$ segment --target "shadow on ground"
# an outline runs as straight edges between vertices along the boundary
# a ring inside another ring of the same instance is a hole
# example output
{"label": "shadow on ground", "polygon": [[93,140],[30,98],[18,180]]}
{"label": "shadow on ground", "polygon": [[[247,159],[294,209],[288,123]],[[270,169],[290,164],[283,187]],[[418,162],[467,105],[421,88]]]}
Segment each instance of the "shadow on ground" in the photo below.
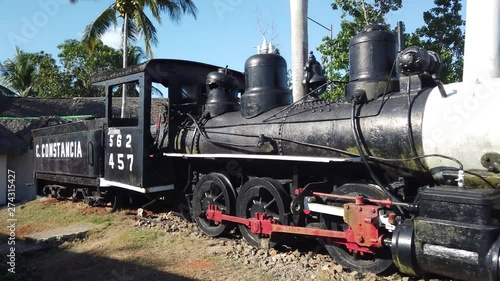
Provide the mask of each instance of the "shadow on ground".
{"label": "shadow on ground", "polygon": [[[145,266],[133,260],[126,261],[99,256],[99,253],[77,253],[68,251],[62,246],[53,246],[20,253],[34,245],[21,239],[16,239],[15,252],[15,264],[8,264],[9,260],[10,246],[6,248],[8,237],[4,234],[0,234],[0,280],[5,281],[23,280],[24,281],[37,280],[46,281],[64,281],[68,280],[77,281],[97,280],[102,281],[129,281],[152,280],[177,280],[184,281],[195,280],[167,272],[160,271],[152,266]],[[8,271],[11,265],[15,265],[15,274]],[[162,264],[164,268],[168,268],[168,264]],[[113,253],[107,253],[109,256]]]}

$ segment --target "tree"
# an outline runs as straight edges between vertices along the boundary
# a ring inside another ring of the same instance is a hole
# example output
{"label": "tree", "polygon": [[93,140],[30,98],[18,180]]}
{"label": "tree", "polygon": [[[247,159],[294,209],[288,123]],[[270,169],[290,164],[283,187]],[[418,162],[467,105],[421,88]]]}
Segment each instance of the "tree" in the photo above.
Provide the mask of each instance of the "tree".
{"label": "tree", "polygon": [[68,97],[77,92],[71,90],[70,78],[65,73],[61,71],[54,58],[49,54],[42,52],[36,53],[30,53],[29,55],[36,64],[36,70],[34,74],[33,89],[37,96],[42,97]]}
{"label": "tree", "polygon": [[[134,65],[139,64],[144,60],[148,58],[148,56],[146,55],[141,47],[132,45],[128,48],[127,53],[127,60],[129,64],[130,65]],[[118,52],[120,53],[120,57],[123,57],[123,49]],[[118,63],[117,68],[121,68],[120,61],[117,61]]]}
{"label": "tree", "polygon": [[0,88],[0,92],[4,95],[13,96],[19,96],[26,97],[35,95],[35,93],[32,86],[36,69],[36,64],[33,59],[29,54],[22,51],[16,46],[16,53],[14,59],[8,59],[2,63],[0,63],[0,82],[3,84]]}
{"label": "tree", "polygon": [[0,84],[0,96],[15,96],[18,94],[9,88]]}
{"label": "tree", "polygon": [[400,9],[402,5],[402,0],[384,0],[374,1],[356,0],[336,0],[331,5],[332,9],[342,11],[341,19],[342,19],[339,33],[334,38],[324,37],[323,42],[317,49],[323,56],[322,59],[326,76],[333,82],[334,87],[322,96],[329,99],[334,99],[338,97],[343,97],[343,85],[349,81],[349,56],[348,49],[349,41],[368,24],[386,24],[384,17],[390,12]]}
{"label": "tree", "polygon": [[[77,40],[67,40],[58,46],[60,52],[58,56],[62,65],[62,73],[69,78],[71,91],[79,96],[97,96],[101,94],[96,87],[92,85],[92,77],[100,73],[115,70],[121,68],[122,51],[114,49],[105,45],[100,41],[95,42],[94,51],[90,53],[83,43]],[[128,48],[128,60],[133,64],[140,64],[145,57],[143,50],[137,46],[132,46]]]}
{"label": "tree", "polygon": [[414,34],[407,36],[408,40],[411,45],[422,46],[428,50],[436,51],[441,57],[443,61],[443,70],[441,74],[442,81],[446,83],[462,81],[463,67],[464,42],[465,36],[463,30],[465,23],[460,14],[462,7],[461,0],[433,0],[436,6],[423,14],[424,25],[416,30]]}
{"label": "tree", "polygon": [[[58,65],[55,59],[49,54],[43,52],[27,53],[17,49],[15,57],[0,64],[0,81],[5,85],[0,85],[0,95],[15,96],[64,97],[85,97],[100,96],[103,91],[92,85],[92,77],[100,73],[121,68],[122,51],[114,49],[105,45],[100,41],[96,42],[92,54],[80,41],[72,39],[58,45],[60,51],[58,56],[62,66]],[[128,50],[128,60],[134,64],[139,64],[146,58],[142,49],[137,46],[131,46]],[[130,89],[133,94],[138,95],[134,89]]]}
{"label": "tree", "polygon": [[9,88],[13,89],[12,93],[5,92],[6,87],[0,87],[0,92],[4,91],[4,95],[25,97],[30,96],[53,97],[66,97],[69,90],[69,81],[64,74],[60,73],[59,68],[51,55],[43,52],[35,53],[27,53],[22,51],[16,47],[16,56],[12,59],[7,59],[0,67],[2,79]]}
{"label": "tree", "polygon": [[100,41],[95,41],[94,50],[91,54],[83,43],[77,40],[67,40],[58,46],[60,52],[58,56],[62,65],[62,70],[66,76],[70,79],[70,87],[75,94],[76,92],[78,96],[95,96],[99,94],[96,87],[92,85],[92,77],[96,74],[117,69],[120,68],[120,64],[121,52],[105,45]]}
{"label": "tree", "polygon": [[[175,22],[179,22],[182,15],[187,13],[193,15],[196,19],[197,9],[192,0],[114,0],[112,4],[105,10],[90,24],[86,27],[83,37],[83,42],[92,50],[97,41],[106,31],[111,26],[117,26],[119,17],[123,19],[123,25],[122,29],[123,35],[123,67],[127,67],[128,39],[135,41],[139,35],[143,36],[147,54],[153,58],[153,54],[151,44],[156,45],[158,41],[156,32],[156,28],[145,12],[147,7],[157,22],[161,24],[161,20],[160,13],[167,12],[171,20]],[[122,100],[122,118],[124,116],[126,89],[124,86]],[[73,4],[78,2],[78,0],[69,0]]]}

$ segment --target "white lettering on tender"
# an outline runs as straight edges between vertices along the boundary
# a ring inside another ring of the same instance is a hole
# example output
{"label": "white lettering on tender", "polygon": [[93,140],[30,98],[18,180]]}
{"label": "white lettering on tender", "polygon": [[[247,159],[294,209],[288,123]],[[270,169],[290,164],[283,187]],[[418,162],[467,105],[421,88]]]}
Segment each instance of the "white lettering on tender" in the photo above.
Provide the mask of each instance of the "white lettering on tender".
{"label": "white lettering on tender", "polygon": [[83,153],[80,141],[71,141],[69,142],[59,142],[36,144],[35,147],[35,156],[38,158],[83,158]]}

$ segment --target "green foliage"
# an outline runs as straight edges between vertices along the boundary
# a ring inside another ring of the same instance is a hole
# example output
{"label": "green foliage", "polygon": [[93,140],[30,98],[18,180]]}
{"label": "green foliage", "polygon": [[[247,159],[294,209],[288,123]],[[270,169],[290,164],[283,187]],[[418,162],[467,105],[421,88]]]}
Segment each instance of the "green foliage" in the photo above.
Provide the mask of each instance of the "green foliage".
{"label": "green foliage", "polygon": [[[86,47],[82,42],[75,40],[66,40],[64,43],[59,45],[60,52],[58,56],[62,65],[62,72],[69,80],[69,86],[67,87],[70,91],[66,91],[64,96],[82,96],[84,97],[99,96],[103,93],[97,87],[92,85],[92,77],[100,73],[120,69],[122,60],[122,51],[114,49],[105,45],[100,41],[95,42],[94,49],[90,54]],[[145,58],[143,50],[137,46],[131,46],[128,50],[127,57],[131,65],[138,64]]]}
{"label": "green foliage", "polygon": [[132,247],[145,248],[149,248],[154,247],[155,243],[157,243],[159,238],[161,237],[161,234],[153,229],[139,229],[133,232],[123,232],[116,236],[116,237],[112,240],[122,244],[122,241],[127,241],[130,246]]}
{"label": "green foliage", "polygon": [[36,95],[32,87],[36,70],[36,64],[32,57],[29,54],[22,51],[16,46],[16,56],[12,59],[8,59],[2,63],[0,63],[0,84],[1,82],[0,92],[2,95],[13,96],[22,96],[24,97]]}
{"label": "green foliage", "polygon": [[0,65],[2,80],[6,87],[12,88],[15,94],[4,93],[5,95],[26,97],[27,96],[40,96],[45,97],[49,96],[54,97],[66,96],[69,89],[69,81],[65,75],[61,73],[55,61],[50,54],[45,54],[44,52],[34,53],[27,53],[22,51],[17,48],[15,57],[11,59],[7,59],[4,63]]}
{"label": "green foliage", "polygon": [[19,95],[17,93],[6,86],[0,84],[0,96],[15,96]]}
{"label": "green foliage", "polygon": [[51,55],[43,52],[31,53],[30,55],[36,64],[36,71],[34,75],[35,78],[33,82],[33,89],[37,96],[42,97],[65,97],[71,95],[70,80],[68,76],[61,72],[59,67],[56,63],[55,59],[53,59]]}
{"label": "green foliage", "polygon": [[95,86],[92,86],[92,78],[95,74],[121,68],[121,52],[105,45],[101,42],[96,42],[93,52],[89,54],[87,48],[80,42],[76,40],[66,40],[64,43],[59,45],[60,52],[58,56],[63,67],[62,71],[70,80],[70,88],[80,96],[99,96],[100,93]]}
{"label": "green foliage", "polygon": [[346,19],[351,16],[353,22],[361,25],[361,28],[369,24],[378,23],[385,23],[384,16],[388,13],[400,9],[402,5],[402,0],[382,0],[376,1],[354,0],[335,0],[335,2],[331,4],[333,10],[340,10],[343,12],[342,19]]}
{"label": "green foliage", "polygon": [[[0,94],[11,96],[66,97],[85,97],[100,96],[103,91],[92,85],[92,77],[97,74],[122,68],[122,51],[114,49],[105,45],[100,41],[96,42],[94,50],[91,54],[81,41],[74,40],[67,40],[58,46],[60,52],[58,56],[62,66],[58,65],[52,55],[43,52],[35,53],[26,53],[18,49],[14,58],[6,60],[0,67]],[[143,50],[136,46],[131,46],[128,50],[127,58],[131,64],[139,64],[145,58]]]}
{"label": "green foliage", "polygon": [[[435,7],[423,13],[424,25],[416,30],[411,43],[418,46],[422,46],[428,50],[436,51],[441,57],[443,61],[443,70],[441,74],[441,79],[446,83],[462,81],[464,42],[465,37],[462,29],[464,26],[465,22],[459,13],[462,8],[461,0],[434,0]],[[416,41],[415,38],[421,38]]]}

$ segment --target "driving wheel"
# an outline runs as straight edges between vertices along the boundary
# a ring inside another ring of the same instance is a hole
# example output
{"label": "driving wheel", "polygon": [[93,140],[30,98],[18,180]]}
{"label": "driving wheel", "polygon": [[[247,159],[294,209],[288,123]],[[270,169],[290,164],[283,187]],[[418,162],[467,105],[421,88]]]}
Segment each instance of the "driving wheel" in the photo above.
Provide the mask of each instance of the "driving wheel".
{"label": "driving wheel", "polygon": [[[335,243],[326,239],[319,239],[320,243],[324,246],[331,256],[341,265],[356,271],[363,272],[372,272],[376,274],[387,272],[394,268],[390,250],[388,247],[375,250],[375,254],[365,253],[362,255],[353,251],[351,252],[343,245]],[[386,197],[383,192],[372,186],[364,184],[346,184],[336,189],[332,194],[353,196],[362,195],[369,198],[376,199],[385,199]],[[331,230],[344,231],[348,230],[348,226],[344,221],[342,217],[322,214],[320,218],[322,228]],[[329,205],[342,206],[346,202],[333,199],[329,199],[325,202]]]}
{"label": "driving wheel", "polygon": [[[290,198],[282,186],[278,181],[268,178],[255,178],[251,179],[243,185],[237,198],[236,216],[244,218],[254,218],[257,213],[266,213],[267,218],[272,218],[281,224],[287,224],[290,204]],[[256,233],[251,232],[245,225],[238,225],[240,231],[242,235],[248,243],[256,247],[272,247],[277,243],[267,238],[263,237]]]}
{"label": "driving wheel", "polygon": [[192,204],[194,218],[201,231],[207,235],[213,237],[219,236],[228,232],[234,227],[234,224],[227,222],[218,223],[206,218],[206,211],[210,205],[215,205],[222,213],[230,215],[234,214],[235,192],[229,180],[224,175],[217,173],[212,173],[202,177],[195,186]]}

